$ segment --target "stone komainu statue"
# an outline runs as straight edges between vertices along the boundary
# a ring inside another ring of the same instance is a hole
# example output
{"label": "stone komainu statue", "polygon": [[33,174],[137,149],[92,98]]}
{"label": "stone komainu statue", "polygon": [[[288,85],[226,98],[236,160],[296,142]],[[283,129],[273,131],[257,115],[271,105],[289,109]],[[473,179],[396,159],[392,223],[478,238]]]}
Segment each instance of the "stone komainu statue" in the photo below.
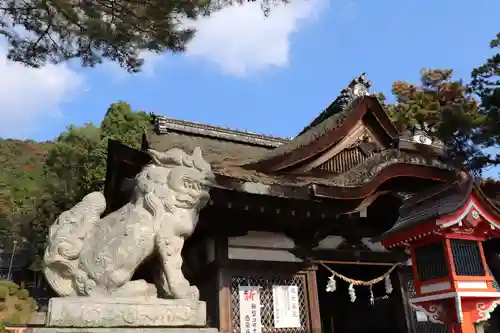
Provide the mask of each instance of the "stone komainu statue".
{"label": "stone komainu statue", "polygon": [[[90,193],[79,203],[71,209],[61,214],[50,229],[47,248],[44,257],[46,278],[54,290],[61,296],[140,297],[157,297],[157,288],[169,297],[179,299],[198,299],[199,295],[198,289],[186,280],[181,270],[182,262],[181,252],[185,239],[193,233],[198,220],[199,211],[204,207],[209,198],[209,188],[215,180],[210,165],[203,159],[200,148],[196,148],[191,156],[179,149],[175,148],[163,153],[150,150],[153,162],[143,168],[136,178],[133,196],[131,201],[118,210],[101,219],[101,214],[105,211],[106,203],[103,194],[99,192]],[[134,272],[141,263],[153,254],[158,254],[162,261],[154,285],[142,280],[131,281]]]}

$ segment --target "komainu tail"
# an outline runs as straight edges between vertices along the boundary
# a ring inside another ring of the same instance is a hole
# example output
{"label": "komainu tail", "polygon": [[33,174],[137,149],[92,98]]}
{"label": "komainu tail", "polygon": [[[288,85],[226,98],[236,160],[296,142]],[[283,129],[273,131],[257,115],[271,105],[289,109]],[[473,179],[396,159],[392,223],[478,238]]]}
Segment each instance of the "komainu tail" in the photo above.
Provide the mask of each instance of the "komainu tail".
{"label": "komainu tail", "polygon": [[79,269],[79,257],[86,240],[96,222],[98,222],[106,207],[106,202],[102,193],[98,192],[94,192],[85,196],[79,203],[69,210],[62,213],[50,228],[48,239],[48,245],[45,252],[44,259],[45,268],[44,272],[47,280],[56,293],[61,296],[75,296],[85,294],[85,288],[87,277],[86,273]]}

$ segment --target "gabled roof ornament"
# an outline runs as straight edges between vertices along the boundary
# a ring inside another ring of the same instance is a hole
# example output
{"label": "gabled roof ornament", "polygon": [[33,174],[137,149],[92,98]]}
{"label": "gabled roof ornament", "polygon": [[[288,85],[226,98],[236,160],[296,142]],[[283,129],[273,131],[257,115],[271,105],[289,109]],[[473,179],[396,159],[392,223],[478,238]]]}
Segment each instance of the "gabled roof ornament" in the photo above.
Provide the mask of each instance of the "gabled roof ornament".
{"label": "gabled roof ornament", "polygon": [[358,78],[354,78],[348,86],[341,91],[340,95],[338,100],[341,105],[342,109],[346,109],[348,107],[357,99],[362,97],[371,95],[369,89],[372,84],[370,80],[366,80],[366,73],[362,73]]}
{"label": "gabled roof ornament", "polygon": [[306,132],[310,129],[318,125],[327,119],[334,115],[338,115],[339,119],[346,116],[349,110],[355,101],[359,101],[362,97],[371,95],[369,89],[371,86],[371,81],[366,80],[366,73],[362,73],[359,77],[352,79],[348,86],[340,91],[340,95],[335,99],[336,100],[322,112],[307,126],[297,135],[300,135]]}

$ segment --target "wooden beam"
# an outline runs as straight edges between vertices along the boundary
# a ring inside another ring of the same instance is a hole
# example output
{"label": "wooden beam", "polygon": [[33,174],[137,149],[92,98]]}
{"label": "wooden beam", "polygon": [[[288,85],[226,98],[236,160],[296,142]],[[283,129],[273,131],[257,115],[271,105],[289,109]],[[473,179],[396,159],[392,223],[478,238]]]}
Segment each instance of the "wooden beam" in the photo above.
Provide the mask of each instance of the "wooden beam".
{"label": "wooden beam", "polygon": [[360,264],[365,263],[371,264],[372,263],[384,263],[391,265],[395,263],[404,262],[408,259],[408,255],[403,252],[386,252],[364,251],[360,251],[353,249],[352,251],[344,250],[316,250],[312,249],[304,254],[297,250],[290,251],[298,256],[307,256],[307,259],[311,261],[319,261],[337,263],[342,263],[351,262]]}
{"label": "wooden beam", "polygon": [[393,263],[373,262],[365,262],[355,261],[357,262],[349,261],[339,261],[319,260],[313,260],[312,263],[323,264],[333,264],[352,265],[361,265],[380,266],[392,266],[395,264]]}

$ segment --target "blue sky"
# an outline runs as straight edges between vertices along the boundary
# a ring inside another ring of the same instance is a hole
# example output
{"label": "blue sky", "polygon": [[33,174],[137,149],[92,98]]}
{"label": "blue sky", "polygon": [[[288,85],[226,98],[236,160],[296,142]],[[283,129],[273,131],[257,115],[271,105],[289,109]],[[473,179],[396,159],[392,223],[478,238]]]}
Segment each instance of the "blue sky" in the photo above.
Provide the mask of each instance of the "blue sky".
{"label": "blue sky", "polygon": [[422,67],[443,67],[456,69],[456,77],[468,78],[471,69],[492,54],[487,44],[500,30],[498,23],[499,0],[485,0],[480,5],[466,0],[446,1],[293,0],[290,6],[276,9],[266,21],[254,4],[229,9],[194,24],[200,31],[185,55],[147,56],[148,62],[143,74],[129,75],[110,63],[93,69],[83,69],[76,65],[49,66],[40,70],[28,69],[0,61],[0,136],[45,140],[55,138],[68,124],[99,123],[110,103],[120,100],[130,103],[133,108],[177,118],[286,137],[293,136],[335,98],[352,78],[364,72],[373,83],[372,91],[381,91],[389,95],[392,82],[399,80],[417,82]]}

